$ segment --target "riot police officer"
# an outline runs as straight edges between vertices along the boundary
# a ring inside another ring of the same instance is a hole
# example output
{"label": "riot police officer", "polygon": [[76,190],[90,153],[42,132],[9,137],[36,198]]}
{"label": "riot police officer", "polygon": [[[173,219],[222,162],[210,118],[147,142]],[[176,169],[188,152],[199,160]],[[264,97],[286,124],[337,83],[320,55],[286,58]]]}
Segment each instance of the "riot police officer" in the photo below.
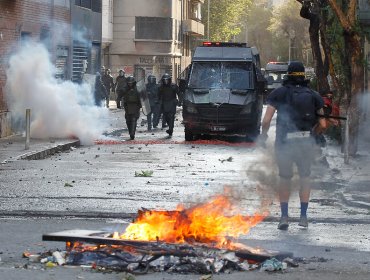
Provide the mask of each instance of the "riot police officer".
{"label": "riot police officer", "polygon": [[94,97],[95,105],[100,107],[102,105],[102,101],[106,99],[107,93],[107,91],[105,87],[101,78],[101,75],[98,71],[96,74],[95,80],[95,84]]}
{"label": "riot police officer", "polygon": [[137,122],[137,121],[140,116],[140,109],[141,107],[140,96],[136,86],[136,81],[134,77],[133,76],[129,76],[128,78],[127,76],[127,86],[126,90],[123,94],[125,114],[125,116],[127,127],[129,131],[130,139],[134,141]]}
{"label": "riot police officer", "polygon": [[161,79],[161,83],[158,89],[158,97],[160,102],[163,115],[169,127],[169,129],[165,132],[171,137],[173,133],[176,110],[176,106],[178,105],[178,99],[181,100],[180,97],[179,89],[177,85],[172,83],[171,75],[165,73]]}
{"label": "riot police officer", "polygon": [[156,83],[156,77],[153,75],[149,75],[147,79],[146,90],[147,95],[150,103],[151,111],[147,116],[148,130],[149,131],[153,128],[151,127],[157,128],[159,120],[159,113],[160,109],[158,97],[158,87]]}
{"label": "riot police officer", "polygon": [[106,106],[108,109],[109,107],[109,105],[110,93],[112,89],[114,92],[114,81],[112,75],[111,77],[111,73],[110,69],[105,69],[105,73],[102,76],[102,80],[105,87],[107,91]]}
{"label": "riot police officer", "polygon": [[119,110],[121,107],[121,102],[123,95],[127,88],[127,83],[124,70],[122,69],[119,70],[119,74],[116,78],[115,89],[115,91],[117,95],[116,101],[117,107]]}

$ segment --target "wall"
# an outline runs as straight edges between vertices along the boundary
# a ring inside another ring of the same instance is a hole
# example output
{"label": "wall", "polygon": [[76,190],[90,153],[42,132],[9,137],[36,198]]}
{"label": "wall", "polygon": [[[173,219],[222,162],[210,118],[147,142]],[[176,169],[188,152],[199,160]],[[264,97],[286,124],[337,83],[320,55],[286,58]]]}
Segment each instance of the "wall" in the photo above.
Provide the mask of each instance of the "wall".
{"label": "wall", "polygon": [[[70,0],[64,0],[1,0],[0,3],[0,138],[10,134],[10,118],[11,112],[8,112],[8,108],[6,103],[4,87],[6,82],[6,68],[7,62],[11,54],[19,47],[20,37],[22,32],[29,32],[32,39],[39,40],[42,28],[49,30],[52,36],[49,48],[52,55],[52,59],[56,59],[56,46],[59,44],[70,46],[70,39],[68,29],[68,24],[70,21]],[[57,35],[53,36],[53,30],[59,30]],[[67,34],[65,31],[67,28]]]}

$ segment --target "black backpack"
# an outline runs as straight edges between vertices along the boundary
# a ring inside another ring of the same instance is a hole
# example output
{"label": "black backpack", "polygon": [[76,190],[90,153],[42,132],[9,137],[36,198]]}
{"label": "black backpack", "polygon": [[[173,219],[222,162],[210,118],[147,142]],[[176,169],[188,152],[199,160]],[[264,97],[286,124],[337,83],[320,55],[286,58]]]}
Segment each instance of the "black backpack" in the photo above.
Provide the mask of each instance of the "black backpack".
{"label": "black backpack", "polygon": [[287,99],[287,104],[289,104],[291,108],[290,113],[290,117],[297,129],[303,131],[310,131],[317,121],[315,102],[312,90],[305,86],[295,86],[289,85],[291,86],[287,86],[288,89],[286,97]]}

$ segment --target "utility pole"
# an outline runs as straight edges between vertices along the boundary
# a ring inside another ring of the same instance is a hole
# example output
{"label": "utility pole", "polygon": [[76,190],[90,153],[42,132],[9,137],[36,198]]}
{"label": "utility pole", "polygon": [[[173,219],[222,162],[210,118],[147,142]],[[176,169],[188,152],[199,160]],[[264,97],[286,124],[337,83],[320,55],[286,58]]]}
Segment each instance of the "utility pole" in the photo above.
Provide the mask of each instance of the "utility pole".
{"label": "utility pole", "polygon": [[210,1],[212,0],[207,0],[207,41],[210,41],[210,36],[209,32],[210,28],[209,25],[210,27]]}

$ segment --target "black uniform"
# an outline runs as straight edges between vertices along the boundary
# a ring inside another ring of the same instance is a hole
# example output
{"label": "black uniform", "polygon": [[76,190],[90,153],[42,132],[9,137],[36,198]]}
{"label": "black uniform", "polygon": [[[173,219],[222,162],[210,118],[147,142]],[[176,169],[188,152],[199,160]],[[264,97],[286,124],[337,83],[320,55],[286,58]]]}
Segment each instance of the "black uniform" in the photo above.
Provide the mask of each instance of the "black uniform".
{"label": "black uniform", "polygon": [[152,130],[152,127],[156,128],[158,126],[159,118],[160,106],[158,96],[158,85],[156,84],[156,80],[154,76],[152,75],[151,74],[148,78],[148,82],[146,85],[146,91],[149,101],[151,109],[151,111],[147,116],[148,130]]}
{"label": "black uniform", "polygon": [[127,89],[127,80],[124,74],[124,71],[122,70],[118,71],[123,74],[116,77],[115,90],[117,96],[116,100],[117,108],[121,108],[121,103],[124,93]]}
{"label": "black uniform", "polygon": [[106,70],[105,74],[102,77],[102,81],[107,91],[106,103],[106,107],[109,108],[109,99],[111,90],[115,91],[114,90],[114,80],[112,76],[111,75],[109,70]]}
{"label": "black uniform", "polygon": [[[137,124],[137,121],[140,116],[140,109],[141,107],[140,96],[136,86],[136,82],[131,83],[133,84],[129,83],[126,91],[124,92],[123,97],[124,101],[125,117],[128,130],[129,130],[130,138],[132,141],[135,137],[135,133]],[[131,77],[129,77],[128,80],[129,82]]]}
{"label": "black uniform", "polygon": [[103,99],[104,101],[107,95],[107,91],[102,81],[100,73],[98,73],[96,74],[95,83],[95,88],[94,93],[95,105],[97,106],[101,106]]}
{"label": "black uniform", "polygon": [[171,78],[166,74],[162,76],[161,84],[158,89],[158,97],[161,104],[161,108],[165,119],[168,125],[169,129],[165,131],[171,136],[172,136],[174,125],[176,111],[176,107],[178,103],[178,98],[180,99],[179,89],[177,85],[171,83]]}

